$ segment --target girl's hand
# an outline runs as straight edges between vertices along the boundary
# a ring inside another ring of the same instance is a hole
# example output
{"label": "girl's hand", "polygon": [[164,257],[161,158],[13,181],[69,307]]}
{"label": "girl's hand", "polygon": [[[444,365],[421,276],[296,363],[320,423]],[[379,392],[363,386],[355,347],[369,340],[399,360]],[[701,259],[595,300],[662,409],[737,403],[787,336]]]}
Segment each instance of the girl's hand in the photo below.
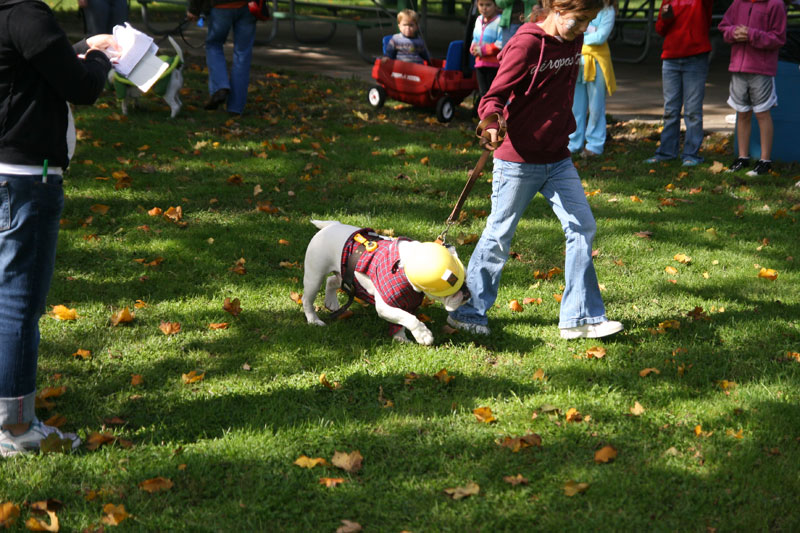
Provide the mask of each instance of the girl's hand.
{"label": "girl's hand", "polygon": [[90,50],[96,50],[105,52],[109,49],[116,52],[121,52],[121,49],[113,36],[108,34],[99,34],[86,39],[86,42]]}
{"label": "girl's hand", "polygon": [[748,35],[749,31],[747,26],[739,25],[734,29],[733,36],[737,42],[741,42],[748,41]]}
{"label": "girl's hand", "polygon": [[489,139],[489,143],[485,144],[485,148],[491,151],[493,151],[497,148],[493,145],[498,141],[498,130],[495,128],[489,128],[485,130],[484,135],[488,133]]}

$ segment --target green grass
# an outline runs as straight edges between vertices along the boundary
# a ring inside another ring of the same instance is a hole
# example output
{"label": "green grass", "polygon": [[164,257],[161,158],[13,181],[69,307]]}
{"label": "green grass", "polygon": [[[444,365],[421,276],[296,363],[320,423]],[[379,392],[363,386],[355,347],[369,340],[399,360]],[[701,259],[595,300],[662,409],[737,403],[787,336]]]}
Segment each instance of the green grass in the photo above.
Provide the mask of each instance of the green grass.
{"label": "green grass", "polygon": [[[54,497],[65,503],[58,516],[65,532],[99,527],[105,503],[123,504],[131,516],[118,531],[333,531],[347,518],[372,531],[668,530],[673,531],[798,530],[799,364],[786,354],[800,351],[800,285],[797,212],[789,209],[800,201],[797,166],[776,165],[776,175],[756,179],[709,172],[710,162],[730,160],[729,140],[709,136],[703,153],[709,163],[684,171],[677,164],[643,165],[655,147],[653,127],[639,124],[614,124],[606,155],[579,168],[598,223],[596,266],[609,316],[625,323],[626,332],[605,341],[562,341],[557,334],[558,302],[563,276],[537,281],[533,272],[563,266],[564,238],[558,222],[541,197],[533,201],[519,227],[490,322],[494,333],[489,339],[443,332],[446,314],[440,305],[424,308],[437,341],[432,348],[394,343],[372,309],[354,306],[354,317],[320,328],[309,326],[289,294],[302,291],[302,271],[280,263],[302,263],[306,244],[315,231],[308,218],[336,219],[425,240],[437,236],[478,156],[469,109],[462,107],[451,125],[431,123],[432,113],[390,103],[379,114],[367,106],[364,84],[254,69],[249,114],[238,120],[203,110],[206,74],[188,66],[184,112],[174,121],[161,101],[144,97],[138,110],[122,121],[110,93],[75,114],[82,139],[65,185],[66,205],[49,305],[64,304],[80,313],[76,322],[43,317],[38,387],[67,386],[52,411],[38,410],[42,420],[59,412],[82,437],[103,430],[133,442],[132,449],[113,444],[92,450],[0,460],[0,501],[21,504]],[[301,455],[330,459],[335,451],[362,453],[364,469],[352,475],[330,466],[306,470],[292,464]],[[467,220],[450,235],[481,233],[490,186],[481,179],[466,204]],[[495,442],[530,432],[540,434],[543,446],[513,453]],[[147,302],[130,325],[110,326],[111,314],[139,299]],[[148,495],[137,484],[160,475],[173,481],[172,490]],[[478,482],[480,494],[454,502],[442,490]],[[146,211],[181,205],[184,228]],[[609,443],[619,451],[615,463],[595,464],[593,452]],[[586,493],[567,498],[562,488],[569,479],[590,484]],[[498,421],[490,425],[477,422],[472,409],[490,406]],[[115,191],[111,173],[124,170],[132,177],[132,187]],[[224,298],[240,298],[243,311],[236,319],[221,309]],[[528,297],[543,299],[514,314],[507,302]],[[182,332],[168,337],[158,329],[161,321],[180,322]],[[192,370],[205,372],[204,381],[184,386],[180,376]],[[569,407],[592,418],[584,423],[565,422]],[[319,477],[343,477],[347,481],[334,489],[319,485]],[[778,270],[776,282],[759,278],[757,265]],[[585,352],[595,345],[607,349],[604,359],[586,359]],[[513,487],[502,480],[520,472],[530,484]],[[456,378],[447,385],[432,378],[443,367]],[[257,203],[270,200],[278,214],[256,211]],[[229,270],[243,256],[248,273],[239,275]],[[680,328],[654,332],[666,320],[679,320]],[[319,383],[321,373],[341,387],[331,391]],[[124,418],[127,425],[102,427],[112,415]],[[162,264],[148,268],[132,260],[159,258]],[[708,319],[693,320],[687,313],[700,306]],[[90,361],[73,358],[77,349],[92,350]],[[637,400],[646,410],[640,417],[628,413]],[[475,245],[461,245],[458,250],[466,262]],[[96,203],[110,206],[105,216],[89,210]],[[230,322],[227,330],[208,330],[211,322]],[[687,266],[672,259],[680,252],[693,258]],[[143,385],[131,387],[131,374],[142,374]],[[234,173],[242,176],[242,186],[226,182]],[[531,377],[540,367],[548,377],[542,382]],[[104,491],[96,500],[84,498],[89,490]],[[644,368],[657,368],[661,373],[639,377]],[[665,197],[678,199],[674,207],[660,205]],[[421,378],[404,384],[410,371]],[[724,391],[722,379],[736,384]]]}

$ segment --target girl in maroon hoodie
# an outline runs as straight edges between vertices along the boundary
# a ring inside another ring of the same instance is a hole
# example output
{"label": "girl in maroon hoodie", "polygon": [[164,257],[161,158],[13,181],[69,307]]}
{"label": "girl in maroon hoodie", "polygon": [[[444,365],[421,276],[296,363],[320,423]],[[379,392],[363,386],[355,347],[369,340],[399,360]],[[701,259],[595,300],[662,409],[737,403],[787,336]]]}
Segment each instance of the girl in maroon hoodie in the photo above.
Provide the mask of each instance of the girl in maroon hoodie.
{"label": "girl in maroon hoodie", "polygon": [[[478,114],[483,118],[495,113],[502,114],[507,123],[507,133],[503,143],[495,150],[492,187],[492,210],[483,233],[469,262],[466,282],[471,293],[471,300],[447,317],[450,325],[475,334],[489,335],[487,312],[495,302],[502,269],[509,255],[510,244],[523,211],[538,192],[543,195],[560,221],[566,236],[565,287],[561,302],[559,326],[561,338],[602,337],[623,330],[622,323],[607,320],[591,256],[596,224],[568,149],[569,135],[575,128],[572,101],[579,66],[584,31],[603,6],[602,0],[545,0],[532,12],[531,21],[523,25],[500,53],[499,71],[489,91],[481,100]],[[488,128],[489,134],[496,140],[496,129]]]}

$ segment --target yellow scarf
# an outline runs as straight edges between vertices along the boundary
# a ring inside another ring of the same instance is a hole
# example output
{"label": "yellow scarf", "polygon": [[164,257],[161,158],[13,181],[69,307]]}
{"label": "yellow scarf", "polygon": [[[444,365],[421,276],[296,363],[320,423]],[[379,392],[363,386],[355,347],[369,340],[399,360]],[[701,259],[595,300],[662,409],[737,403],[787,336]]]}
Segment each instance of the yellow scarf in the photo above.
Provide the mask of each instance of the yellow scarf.
{"label": "yellow scarf", "polygon": [[588,82],[593,81],[596,76],[596,64],[598,64],[604,75],[606,88],[609,95],[612,95],[616,90],[616,80],[610,54],[611,53],[607,42],[599,45],[583,45],[582,52],[584,63],[584,80]]}

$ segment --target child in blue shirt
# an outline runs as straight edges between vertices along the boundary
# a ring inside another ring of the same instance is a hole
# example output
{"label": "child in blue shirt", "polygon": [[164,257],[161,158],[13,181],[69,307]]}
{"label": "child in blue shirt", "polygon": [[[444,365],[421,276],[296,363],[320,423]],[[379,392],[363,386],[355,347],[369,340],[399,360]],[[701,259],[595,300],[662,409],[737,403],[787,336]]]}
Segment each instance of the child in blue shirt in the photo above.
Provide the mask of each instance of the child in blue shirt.
{"label": "child in blue shirt", "polygon": [[488,91],[497,73],[500,64],[497,57],[503,45],[502,36],[503,31],[500,27],[501,14],[494,0],[477,0],[477,5],[480,16],[476,19],[470,48],[470,52],[475,58],[475,65],[480,96],[483,97]]}
{"label": "child in blue shirt", "polygon": [[418,15],[414,10],[406,9],[399,12],[397,16],[397,21],[400,33],[394,34],[386,46],[386,56],[391,59],[422,64],[423,63],[430,60],[430,56],[424,41],[418,34]]}

